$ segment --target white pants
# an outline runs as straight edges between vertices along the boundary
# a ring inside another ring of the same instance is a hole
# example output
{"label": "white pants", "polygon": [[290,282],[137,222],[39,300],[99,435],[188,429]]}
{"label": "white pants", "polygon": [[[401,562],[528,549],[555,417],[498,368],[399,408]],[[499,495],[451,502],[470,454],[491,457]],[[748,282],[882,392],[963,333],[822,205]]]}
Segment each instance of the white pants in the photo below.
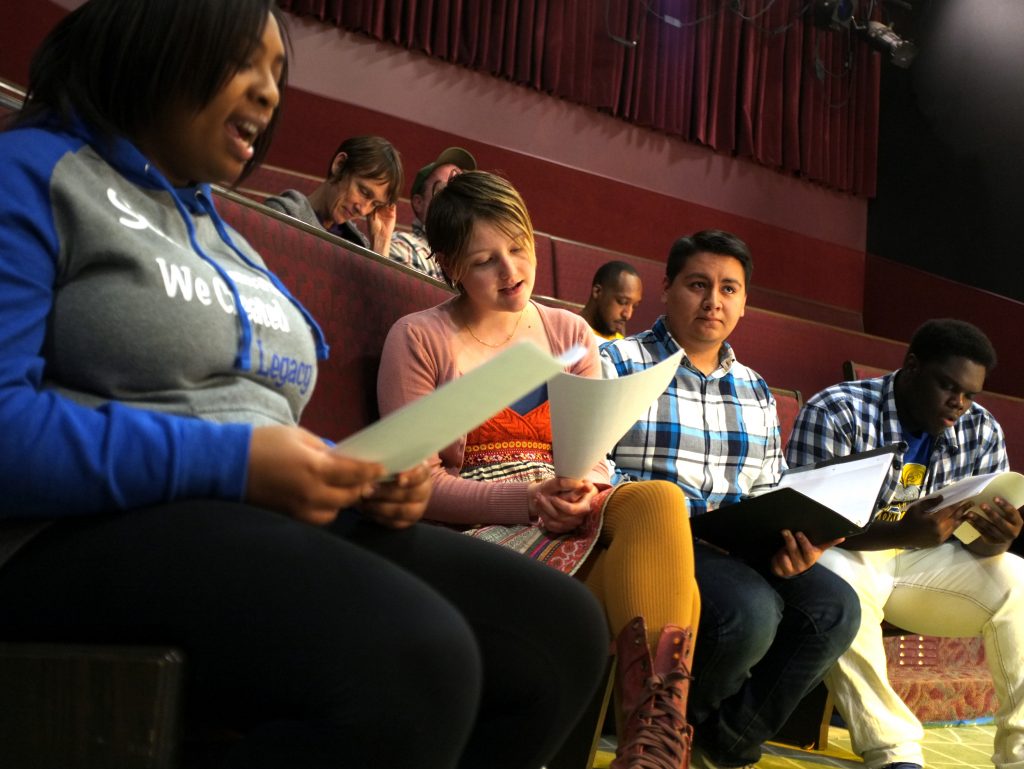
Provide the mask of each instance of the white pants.
{"label": "white pants", "polygon": [[862,625],[849,650],[841,656],[825,679],[848,726],[854,751],[861,755],[868,769],[903,761],[924,765],[920,744],[923,734],[921,724],[889,684],[880,624],[882,619],[916,634],[951,637],[981,636],[1000,707],[994,718],[997,728],[992,759],[999,769],[1024,769],[1024,561],[1013,554],[984,558],[973,555],[955,541],[934,548],[917,550],[852,551],[834,548],[825,552],[819,562],[848,581],[861,597]]}

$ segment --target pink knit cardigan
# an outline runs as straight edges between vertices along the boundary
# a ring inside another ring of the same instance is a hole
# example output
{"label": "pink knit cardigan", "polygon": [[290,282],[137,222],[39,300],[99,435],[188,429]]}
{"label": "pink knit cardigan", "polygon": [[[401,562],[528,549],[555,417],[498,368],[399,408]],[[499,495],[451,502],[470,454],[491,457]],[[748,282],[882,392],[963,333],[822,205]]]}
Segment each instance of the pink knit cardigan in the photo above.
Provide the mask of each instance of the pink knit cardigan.
{"label": "pink knit cardigan", "polygon": [[[430,392],[459,375],[451,349],[451,340],[460,329],[452,317],[454,298],[430,309],[405,316],[393,325],[385,342],[378,378],[378,404],[382,416]],[[460,439],[429,459],[433,474],[434,486],[426,514],[427,519],[463,525],[488,524],[529,524],[526,483],[489,483],[459,478],[466,442],[463,435]],[[589,377],[600,377],[596,340],[585,321],[579,316],[564,310],[551,308],[535,303],[553,354],[559,355],[577,344],[586,348],[586,355],[566,370],[570,373]],[[587,476],[592,482],[607,484],[609,475],[608,464],[601,462]]]}

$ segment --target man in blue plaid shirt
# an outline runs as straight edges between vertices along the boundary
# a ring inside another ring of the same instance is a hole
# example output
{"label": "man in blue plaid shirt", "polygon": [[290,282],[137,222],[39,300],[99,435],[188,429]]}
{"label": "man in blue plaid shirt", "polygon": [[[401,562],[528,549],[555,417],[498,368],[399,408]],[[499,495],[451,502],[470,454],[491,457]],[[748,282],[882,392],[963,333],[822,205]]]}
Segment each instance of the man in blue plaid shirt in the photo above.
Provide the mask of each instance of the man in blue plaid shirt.
{"label": "man in blue plaid shirt", "polygon": [[[617,377],[650,367],[682,348],[685,354],[672,384],[612,451],[617,477],[674,481],[685,490],[691,517],[735,501],[755,489],[777,483],[784,468],[775,403],[763,378],[738,362],[726,340],[743,315],[752,262],[747,246],[735,236],[721,231],[706,231],[678,240],[670,250],[663,289],[666,312],[649,331],[601,346],[604,377]],[[695,728],[691,765],[697,769],[754,765],[761,757],[761,743],[776,735],[801,699],[813,688],[849,644],[859,624],[858,597],[845,582],[815,563],[823,551],[798,532],[782,531],[783,545],[768,564],[749,564],[701,541],[695,543],[695,568],[702,604],[688,705],[690,721]]]}
{"label": "man in blue plaid shirt", "polygon": [[[883,619],[914,633],[939,636],[982,636],[999,704],[993,760],[996,767],[1018,769],[1024,762],[1024,561],[1006,550],[1022,528],[1021,514],[1003,499],[982,507],[984,515],[968,512],[969,504],[944,506],[937,499],[920,499],[957,480],[1009,469],[1002,429],[987,410],[972,402],[997,359],[989,341],[979,329],[962,321],[946,319],[926,322],[913,336],[902,369],[882,377],[834,385],[811,398],[799,414],[787,451],[791,465],[799,466],[892,444],[901,444],[877,506],[877,516],[867,531],[822,556],[822,565],[842,576],[859,592],[863,623],[853,643],[825,679],[850,730],[852,744],[868,768],[917,769],[923,765],[921,724],[889,685],[880,624]],[[957,529],[966,519],[981,536],[967,544],[950,535],[970,539]]]}

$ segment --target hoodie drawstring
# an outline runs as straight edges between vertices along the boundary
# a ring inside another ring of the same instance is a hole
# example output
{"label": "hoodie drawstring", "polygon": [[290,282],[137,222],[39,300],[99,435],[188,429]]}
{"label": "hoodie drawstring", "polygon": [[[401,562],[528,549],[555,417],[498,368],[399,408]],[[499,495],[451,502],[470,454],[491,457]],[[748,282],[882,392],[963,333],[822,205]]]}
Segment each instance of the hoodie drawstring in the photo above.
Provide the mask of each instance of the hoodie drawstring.
{"label": "hoodie drawstring", "polygon": [[[162,175],[147,164],[145,173],[169,193],[186,227],[190,243],[194,251],[213,268],[229,288],[239,317],[240,333],[234,366],[239,370],[251,371],[252,324],[242,304],[238,288],[223,266],[209,256],[198,243],[194,224],[190,213],[176,191]],[[265,268],[255,263],[238,248],[231,238],[223,221],[212,203],[207,185],[201,185],[196,192],[200,207],[211,219],[222,241],[248,266],[266,277],[275,287],[301,314],[313,332],[317,358],[324,361],[328,356],[329,348],[322,330],[309,312],[287,289],[275,275]]]}
{"label": "hoodie drawstring", "polygon": [[267,278],[281,294],[285,296],[300,313],[313,332],[317,355],[318,360],[326,360],[329,354],[329,348],[321,328],[307,309],[293,296],[276,275],[266,268],[255,263],[243,252],[236,246],[229,234],[223,220],[214,207],[211,199],[206,194],[198,196],[203,207],[210,216],[218,233],[223,241],[235,252],[244,263]]}

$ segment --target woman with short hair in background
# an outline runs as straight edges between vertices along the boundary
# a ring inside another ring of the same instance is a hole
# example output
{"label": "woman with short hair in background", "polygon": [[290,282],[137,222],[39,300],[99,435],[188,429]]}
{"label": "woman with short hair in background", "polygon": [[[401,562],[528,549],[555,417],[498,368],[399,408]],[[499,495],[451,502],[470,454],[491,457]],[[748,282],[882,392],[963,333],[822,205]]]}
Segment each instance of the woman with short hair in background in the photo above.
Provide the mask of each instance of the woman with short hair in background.
{"label": "woman with short hair in background", "polygon": [[[399,152],[385,138],[374,136],[357,136],[344,140],[333,155],[325,180],[307,196],[293,188],[263,201],[266,205],[314,226],[319,226],[358,245],[385,256],[389,253],[397,216],[397,202],[403,181],[403,169]],[[368,238],[355,224],[361,217],[366,223]]]}

